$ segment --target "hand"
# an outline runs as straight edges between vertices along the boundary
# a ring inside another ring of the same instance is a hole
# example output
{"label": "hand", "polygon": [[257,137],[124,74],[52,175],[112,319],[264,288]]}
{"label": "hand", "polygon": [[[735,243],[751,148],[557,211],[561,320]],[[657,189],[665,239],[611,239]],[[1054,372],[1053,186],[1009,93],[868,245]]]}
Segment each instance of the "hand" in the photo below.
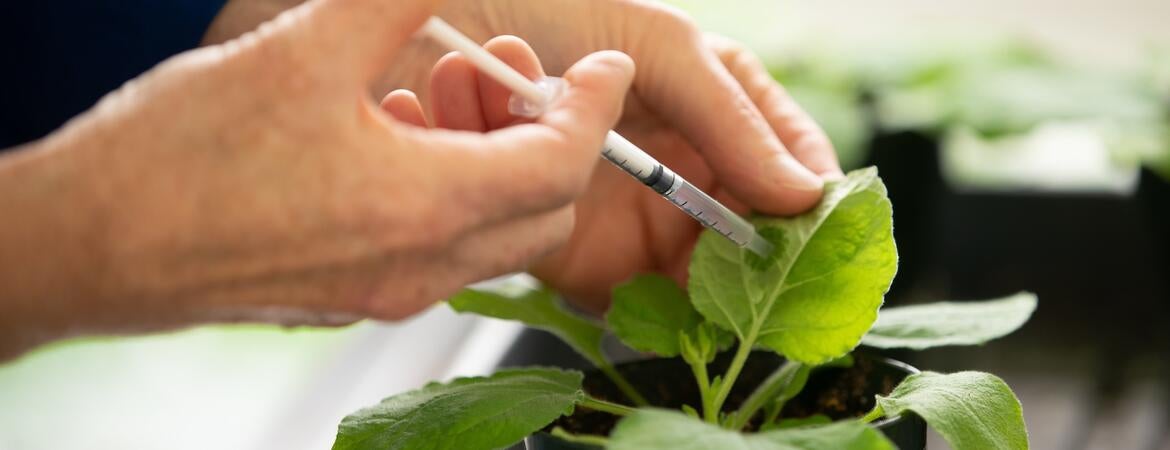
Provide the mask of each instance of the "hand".
{"label": "hand", "polygon": [[[627,0],[449,0],[439,14],[457,28],[481,42],[499,35],[516,35],[533,44],[545,71],[558,75],[580,56],[602,49],[617,49],[631,56],[639,68],[617,130],[683,176],[737,211],[785,215],[801,212],[818,203],[823,180],[842,176],[833,148],[822,130],[769,75],[756,56],[728,39],[702,34],[687,16],[656,3]],[[569,245],[533,267],[533,273],[585,308],[598,313],[606,308],[611,287],[640,272],[662,272],[684,283],[689,256],[701,227],[649,190],[605,164],[596,171],[586,194],[577,204],[577,225]],[[431,66],[445,51],[425,38],[415,38],[401,50],[400,63],[389,69],[376,93],[402,87],[414,91],[424,104],[441,95],[430,83]],[[211,43],[252,28],[268,12],[294,0],[232,0],[206,38]]]}
{"label": "hand", "polygon": [[[617,170],[605,165],[594,177],[589,189],[577,204],[578,225],[569,246],[537,264],[532,271],[561,290],[576,293],[575,300],[589,299],[581,305],[597,310],[604,308],[606,295],[604,288],[629,276],[629,271],[659,270],[685,281],[689,253],[700,227],[656,194]],[[436,127],[482,132],[523,122],[507,112],[507,103],[510,93],[506,88],[478,71],[461,55],[451,52],[438,61],[430,75],[430,114]],[[655,122],[646,112],[627,108],[623,130],[627,136],[648,147],[657,149],[659,158],[691,180],[742,212],[745,206],[722,188],[698,154],[674,131]],[[484,47],[532,80],[543,76],[544,72],[535,52],[523,41],[510,35],[488,40]],[[405,90],[394,90],[383,99],[383,108],[400,121],[426,127],[428,120],[415,93]]]}
{"label": "hand", "polygon": [[[789,215],[807,210],[819,201],[823,180],[842,176],[833,148],[824,133],[769,75],[756,56],[730,40],[702,34],[686,16],[654,3],[614,0],[583,2],[568,0],[500,0],[489,2],[446,2],[442,15],[456,26],[481,38],[510,33],[532,43],[547,73],[560,74],[572,59],[599,49],[616,49],[631,55],[639,69],[617,130],[693,183],[743,214],[751,209],[768,214]],[[701,226],[655,194],[604,162],[577,206],[577,225],[569,244],[532,268],[532,272],[585,308],[597,312],[605,310],[612,287],[639,272],[663,272],[685,285],[686,267]],[[405,65],[392,68],[390,80],[420,89],[422,97],[442,95],[413,80],[425,71]],[[428,60],[429,44],[417,41],[409,48],[413,60]]]}
{"label": "hand", "polygon": [[597,159],[604,132],[615,124],[634,69],[628,58],[614,51],[588,55],[565,73],[572,86],[563,102],[536,122],[483,133],[422,129],[391,120],[367,94],[371,82],[430,13],[429,1],[321,0],[298,7],[241,39],[177,56],[124,87],[43,142],[0,159],[0,211],[13,211],[0,224],[1,343],[41,340],[76,332],[105,332],[164,327],[210,320],[261,320],[299,323],[344,322],[368,316],[395,320],[420,310],[471,282],[523,268],[569,238],[572,220],[571,202],[583,192]]}

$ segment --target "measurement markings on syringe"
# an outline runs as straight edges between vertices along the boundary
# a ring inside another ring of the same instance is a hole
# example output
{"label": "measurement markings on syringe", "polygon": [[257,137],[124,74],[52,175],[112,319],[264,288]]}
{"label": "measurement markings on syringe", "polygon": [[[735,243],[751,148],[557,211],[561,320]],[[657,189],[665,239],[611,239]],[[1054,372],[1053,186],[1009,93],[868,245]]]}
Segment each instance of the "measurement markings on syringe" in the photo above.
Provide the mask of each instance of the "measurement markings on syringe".
{"label": "measurement markings on syringe", "polygon": [[716,231],[730,240],[741,246],[746,244],[748,240],[738,238],[730,228],[719,228],[721,222],[703,217],[704,212],[696,209],[687,207],[689,201],[673,198],[669,198],[676,205],[685,212],[690,215],[703,225]]}

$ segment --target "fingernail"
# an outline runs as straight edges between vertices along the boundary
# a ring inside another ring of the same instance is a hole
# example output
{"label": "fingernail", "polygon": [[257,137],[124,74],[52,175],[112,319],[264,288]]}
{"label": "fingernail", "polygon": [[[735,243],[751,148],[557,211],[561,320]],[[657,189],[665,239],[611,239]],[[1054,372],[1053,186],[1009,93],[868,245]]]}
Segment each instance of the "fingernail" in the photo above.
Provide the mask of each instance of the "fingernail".
{"label": "fingernail", "polygon": [[839,169],[833,169],[822,173],[821,172],[820,177],[825,181],[838,181],[845,178],[844,172]]}
{"label": "fingernail", "polygon": [[818,191],[823,189],[824,180],[806,168],[790,155],[782,155],[778,160],[780,172],[780,181],[783,186],[791,189],[803,191]]}

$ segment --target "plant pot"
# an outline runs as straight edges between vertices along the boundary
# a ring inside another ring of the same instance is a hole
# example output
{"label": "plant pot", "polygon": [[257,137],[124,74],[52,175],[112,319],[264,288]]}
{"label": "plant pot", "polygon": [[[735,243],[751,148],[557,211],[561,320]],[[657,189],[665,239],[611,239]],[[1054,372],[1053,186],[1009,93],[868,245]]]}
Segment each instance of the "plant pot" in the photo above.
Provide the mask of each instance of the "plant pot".
{"label": "plant pot", "polygon": [[926,285],[935,285],[931,278],[937,276],[938,263],[933,258],[933,242],[938,229],[938,210],[948,192],[939,169],[939,146],[936,137],[925,133],[912,131],[886,132],[875,132],[870,147],[868,165],[876,166],[885,185],[893,208],[894,236],[898,248],[899,260],[898,273],[887,297],[895,303]]}
{"label": "plant pot", "polygon": [[[898,275],[885,300],[892,306],[921,301],[993,298],[1024,290],[1035,292],[1043,299],[1049,299],[1015,339],[1032,339],[1047,344],[1098,345],[1104,338],[1116,346],[1133,349],[1163,351],[1170,340],[1170,328],[1151,326],[1145,318],[1170,314],[1170,277],[1170,206],[1170,183],[1150,170],[1143,169],[1135,196],[1087,192],[1050,192],[1030,190],[972,191],[951,188],[944,180],[939,169],[938,138],[919,132],[878,133],[872,144],[870,164],[876,165],[887,187],[894,211],[894,233],[899,255]],[[914,362],[919,358],[901,351],[884,352]],[[1099,323],[1116,324],[1102,332]],[[1111,308],[1095,307],[1108,302]]]}
{"label": "plant pot", "polygon": [[[796,418],[821,413],[836,419],[859,417],[873,408],[874,395],[887,394],[905,377],[918,371],[909,365],[889,359],[857,354],[853,368],[823,368],[813,371],[803,392],[786,405],[781,417]],[[676,409],[685,404],[700,405],[698,391],[688,365],[679,358],[638,361],[618,365],[617,369],[655,406]],[[771,352],[757,351],[752,354],[727,400],[725,410],[733,410],[750,395],[751,391],[782,363],[783,359]],[[924,449],[926,423],[915,415],[905,415],[897,418],[882,420],[874,424],[902,450]],[[560,418],[553,426],[560,426],[571,432],[607,435],[618,418],[607,413],[578,408],[572,416]],[[611,401],[629,403],[614,384],[598,370],[585,372],[584,388],[592,396]],[[565,441],[543,431],[526,438],[525,443],[529,450],[595,450],[599,447]],[[731,353],[725,353],[710,365],[710,373],[723,373],[731,358]]]}
{"label": "plant pot", "polygon": [[1162,267],[1170,269],[1170,180],[1163,178],[1148,168],[1143,167],[1138,190],[1138,197],[1142,199],[1146,210],[1147,218],[1152,225],[1153,236],[1160,254]]}

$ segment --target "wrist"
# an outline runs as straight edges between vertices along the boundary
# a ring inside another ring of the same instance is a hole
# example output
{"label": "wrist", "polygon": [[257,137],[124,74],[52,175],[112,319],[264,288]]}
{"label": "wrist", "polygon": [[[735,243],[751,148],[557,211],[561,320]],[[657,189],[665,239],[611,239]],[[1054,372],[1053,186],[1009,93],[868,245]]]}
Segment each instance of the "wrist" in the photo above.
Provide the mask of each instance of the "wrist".
{"label": "wrist", "polygon": [[103,227],[99,209],[91,199],[93,191],[84,183],[88,173],[96,173],[95,168],[86,169],[77,141],[59,132],[49,137],[15,150],[0,158],[0,211],[5,218],[0,224],[0,314],[0,332],[5,334],[0,357],[25,350],[37,344],[83,331],[78,318],[90,316],[103,301],[106,289],[102,282],[102,272],[108,266],[103,259],[103,240],[98,236]]}

